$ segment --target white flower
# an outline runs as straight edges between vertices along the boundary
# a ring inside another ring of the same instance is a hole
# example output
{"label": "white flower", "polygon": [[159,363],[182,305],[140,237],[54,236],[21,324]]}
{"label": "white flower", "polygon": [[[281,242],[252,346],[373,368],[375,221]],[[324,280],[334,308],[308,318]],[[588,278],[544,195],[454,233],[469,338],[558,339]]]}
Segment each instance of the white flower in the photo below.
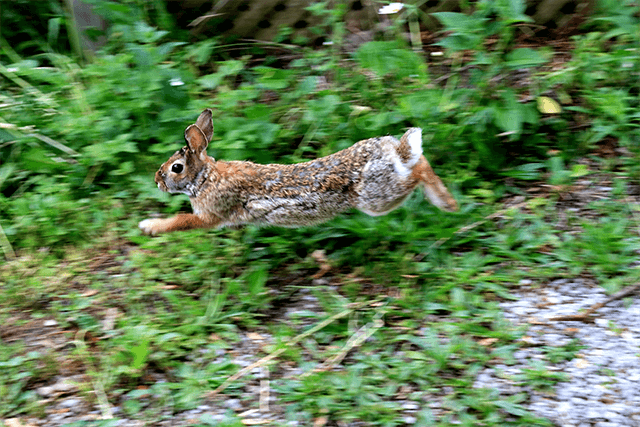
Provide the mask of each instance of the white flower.
{"label": "white flower", "polygon": [[172,78],[170,81],[170,85],[173,86],[180,86],[184,85],[184,81],[183,83],[180,78]]}
{"label": "white flower", "polygon": [[394,2],[387,5],[379,9],[378,13],[382,15],[390,14],[394,14],[397,13],[403,9],[404,7],[403,3]]}

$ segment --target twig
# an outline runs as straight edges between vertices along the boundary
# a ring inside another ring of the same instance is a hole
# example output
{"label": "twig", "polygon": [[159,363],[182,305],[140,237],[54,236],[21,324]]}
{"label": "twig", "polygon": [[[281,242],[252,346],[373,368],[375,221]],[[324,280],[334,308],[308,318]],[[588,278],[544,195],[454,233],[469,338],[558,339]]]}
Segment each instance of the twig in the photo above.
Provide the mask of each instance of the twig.
{"label": "twig", "polygon": [[445,80],[447,80],[453,76],[472,68],[476,66],[472,64],[470,64],[461,67],[454,72],[451,72],[438,77],[434,79],[429,82],[430,84],[435,85]]}
{"label": "twig", "polygon": [[34,137],[45,143],[49,144],[51,146],[72,156],[79,156],[80,154],[74,150],[59,142],[47,136],[36,133],[33,133],[26,136]]}
{"label": "twig", "polygon": [[[91,379],[93,386],[103,419],[113,419],[113,412],[108,400],[104,387],[101,381]],[[85,362],[91,370],[97,373],[98,371],[90,360],[84,340],[84,336],[86,333],[86,329],[81,329],[76,333],[74,342],[82,357],[86,359]]]}
{"label": "twig", "polygon": [[378,300],[349,304],[348,308],[326,319],[307,331],[295,337],[280,348],[268,355],[248,366],[242,369],[235,374],[229,377],[217,388],[208,394],[209,398],[218,394],[227,388],[231,383],[244,376],[255,368],[260,367],[266,364],[277,357],[289,348],[296,344],[307,337],[320,330],[337,320],[344,317],[361,308],[367,305],[379,301]]}
{"label": "twig", "polygon": [[[453,233],[453,235],[448,237],[444,237],[438,240],[428,247],[427,251],[440,246],[455,236],[471,230],[481,225],[490,220],[500,216],[512,209],[518,209],[527,205],[529,202],[524,202],[508,207],[495,212],[487,216],[483,219],[462,227]],[[427,255],[423,253],[415,260],[419,261]]]}
{"label": "twig", "polygon": [[9,260],[14,260],[16,257],[16,255],[1,225],[0,226],[0,246],[5,254],[5,258]]}
{"label": "twig", "polygon": [[353,334],[342,349],[330,359],[326,360],[320,367],[315,368],[311,371],[301,375],[301,378],[308,376],[312,373],[330,370],[334,366],[342,361],[351,350],[355,347],[359,347],[381,327],[384,325],[382,318],[386,312],[386,310],[378,313],[372,322],[365,325]]}
{"label": "twig", "polygon": [[261,369],[262,376],[265,377],[260,381],[260,385],[259,406],[260,412],[265,413],[269,412],[269,403],[270,389],[269,370],[268,366],[262,366]]}
{"label": "twig", "polygon": [[614,294],[608,298],[604,301],[593,305],[582,313],[577,315],[571,315],[559,316],[548,319],[551,321],[580,321],[587,322],[592,320],[591,315],[597,310],[614,301],[624,298],[640,291],[640,284],[635,284],[637,285],[627,287]]}

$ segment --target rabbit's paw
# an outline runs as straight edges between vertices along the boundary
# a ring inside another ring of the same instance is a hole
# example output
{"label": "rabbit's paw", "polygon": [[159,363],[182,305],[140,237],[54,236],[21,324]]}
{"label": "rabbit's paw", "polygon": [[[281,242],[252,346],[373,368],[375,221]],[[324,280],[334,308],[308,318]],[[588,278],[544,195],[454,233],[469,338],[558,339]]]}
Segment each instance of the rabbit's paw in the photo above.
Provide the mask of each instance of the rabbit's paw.
{"label": "rabbit's paw", "polygon": [[152,219],[146,219],[140,222],[138,226],[144,233],[152,236],[161,233],[166,229],[165,225],[166,219],[154,218]]}

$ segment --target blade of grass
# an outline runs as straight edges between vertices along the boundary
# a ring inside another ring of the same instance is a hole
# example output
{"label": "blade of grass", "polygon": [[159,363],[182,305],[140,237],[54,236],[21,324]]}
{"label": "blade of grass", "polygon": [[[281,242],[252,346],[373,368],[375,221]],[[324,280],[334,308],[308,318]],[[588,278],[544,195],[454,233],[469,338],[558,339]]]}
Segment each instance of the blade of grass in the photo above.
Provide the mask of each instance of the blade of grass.
{"label": "blade of grass", "polygon": [[380,301],[378,300],[349,304],[348,308],[326,319],[307,331],[298,335],[288,342],[282,347],[250,365],[242,369],[235,374],[229,377],[217,388],[208,394],[208,397],[212,397],[218,394],[224,390],[235,381],[250,372],[254,369],[262,366],[274,359],[284,352],[287,348],[291,347],[307,337],[331,324],[335,321],[344,317],[365,306]]}
{"label": "blade of grass", "polygon": [[[108,398],[103,385],[102,382],[92,379],[92,383],[94,390],[103,419],[113,419],[113,412],[108,400]],[[87,331],[85,329],[81,329],[76,333],[74,341],[73,341],[81,356],[84,360],[85,365],[87,365],[88,371],[92,371],[97,374],[99,372],[92,363],[84,339],[84,337]]]}
{"label": "blade of grass", "polygon": [[312,373],[330,370],[332,367],[341,362],[352,349],[360,346],[380,328],[384,325],[382,318],[386,313],[386,310],[382,310],[376,314],[372,322],[366,324],[352,335],[342,349],[330,359],[326,360],[321,366],[316,368],[311,371],[304,374],[300,377],[306,377]]}
{"label": "blade of grass", "polygon": [[7,238],[1,225],[0,226],[0,248],[1,246],[5,256],[6,260],[13,260],[17,257],[8,239]]}

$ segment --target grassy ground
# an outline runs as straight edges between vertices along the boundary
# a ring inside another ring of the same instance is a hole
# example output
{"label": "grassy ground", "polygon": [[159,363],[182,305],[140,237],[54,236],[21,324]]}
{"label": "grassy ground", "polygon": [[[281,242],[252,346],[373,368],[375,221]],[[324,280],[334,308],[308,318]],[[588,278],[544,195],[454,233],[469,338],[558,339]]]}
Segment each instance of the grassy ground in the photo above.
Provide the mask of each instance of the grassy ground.
{"label": "grassy ground", "polygon": [[[96,418],[133,419],[153,426],[203,404],[227,414],[226,424],[202,413],[188,422],[193,425],[247,425],[255,408],[276,426],[289,419],[304,425],[550,425],[523,410],[524,394],[499,399],[492,390],[472,388],[474,376],[483,366],[511,362],[525,332],[503,321],[497,302],[526,278],[591,277],[611,292],[637,280],[638,208],[629,200],[638,193],[638,42],[636,10],[603,6],[577,35],[556,46],[514,34],[512,10],[477,9],[466,28],[442,15],[449,36],[437,39],[445,48],[445,59],[414,52],[391,33],[352,52],[306,50],[289,46],[295,59],[283,65],[263,51],[257,68],[247,56],[232,58],[223,45],[207,40],[183,46],[179,35],[151,26],[133,2],[127,15],[116,15],[111,42],[91,63],[80,67],[71,56],[47,51],[32,56],[3,42],[0,126],[0,224],[5,263],[0,266],[0,417],[48,416],[59,400],[78,395],[83,413],[96,409]],[[180,134],[205,106],[217,111],[212,154],[217,158],[293,162],[327,154],[370,136],[401,133],[408,125],[425,128],[424,151],[462,206],[454,215],[435,210],[417,192],[400,210],[376,219],[353,211],[318,227],[195,231],[150,238],[137,231],[136,222],[153,214],[167,215],[189,208],[183,197],[162,195],[153,184],[154,169],[180,146]],[[521,380],[532,387],[550,389],[564,378],[536,364]],[[549,348],[546,363],[573,356],[579,347],[574,343],[565,348]],[[74,383],[66,392],[45,390],[63,379]],[[498,13],[498,28],[487,25],[481,14]],[[612,187],[614,198],[600,199],[598,187]],[[106,422],[87,420],[76,425],[110,425]]]}

